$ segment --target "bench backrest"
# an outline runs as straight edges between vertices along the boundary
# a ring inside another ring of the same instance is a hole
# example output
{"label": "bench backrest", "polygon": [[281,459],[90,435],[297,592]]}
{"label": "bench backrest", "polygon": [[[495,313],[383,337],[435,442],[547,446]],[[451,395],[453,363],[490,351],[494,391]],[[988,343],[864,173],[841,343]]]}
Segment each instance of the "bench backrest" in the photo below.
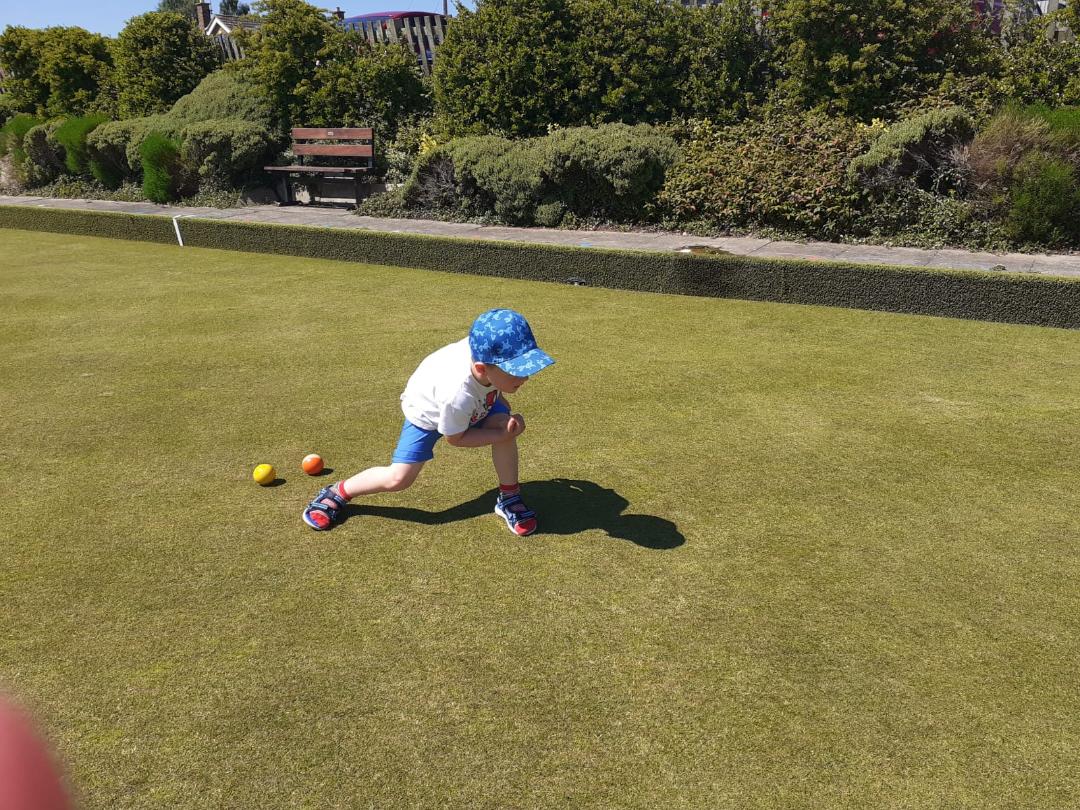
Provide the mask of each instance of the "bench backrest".
{"label": "bench backrest", "polygon": [[331,158],[366,158],[369,166],[373,157],[374,149],[373,128],[293,128],[291,132],[293,142],[291,151],[303,160],[304,156],[315,156]]}

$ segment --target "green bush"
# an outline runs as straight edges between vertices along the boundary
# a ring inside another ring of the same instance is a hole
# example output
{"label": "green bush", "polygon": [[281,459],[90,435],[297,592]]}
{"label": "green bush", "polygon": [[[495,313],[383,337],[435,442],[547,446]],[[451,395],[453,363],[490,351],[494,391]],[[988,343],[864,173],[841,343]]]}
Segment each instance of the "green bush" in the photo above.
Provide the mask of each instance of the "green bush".
{"label": "green bush", "polygon": [[1036,152],[1028,155],[1018,164],[1012,190],[1007,225],[1010,236],[1018,242],[1032,242],[1044,245],[1076,245],[1080,239],[1080,188],[1074,168],[1059,158]]}
{"label": "green bush", "polygon": [[69,172],[76,175],[90,175],[90,157],[87,146],[87,137],[96,128],[108,120],[107,116],[99,114],[71,117],[55,130],[54,136],[57,142],[63,147],[65,154],[65,163]]}
{"label": "green bush", "polygon": [[211,72],[189,93],[178,99],[167,114],[169,118],[185,124],[222,119],[238,119],[272,129],[275,123],[269,100],[249,75],[248,71],[232,66]]}
{"label": "green bush", "polygon": [[194,89],[220,62],[220,56],[211,40],[182,15],[168,12],[149,12],[130,18],[113,45],[118,111],[122,117],[144,116],[167,110],[180,98]]}
{"label": "green bush", "polygon": [[872,242],[899,244],[918,248],[935,249],[959,245],[972,249],[991,251],[1004,251],[1010,248],[1010,240],[1000,219],[989,215],[977,201],[963,199],[953,194],[937,194],[921,189],[909,179],[882,189],[863,211],[852,230]]}
{"label": "green bush", "polygon": [[646,219],[647,210],[663,186],[667,170],[680,155],[673,139],[655,128],[644,125],[611,124],[594,128],[573,128],[557,130],[545,139],[542,172],[550,195],[578,218],[632,222]]}
{"label": "green bush", "polygon": [[30,130],[45,122],[33,116],[20,114],[10,119],[0,130],[0,157],[10,155],[16,182],[21,183],[27,182],[26,172],[25,168],[27,156],[23,146],[23,142],[26,135]]}
{"label": "green bush", "polygon": [[255,123],[233,119],[202,121],[188,125],[182,132],[182,154],[184,162],[197,171],[202,189],[227,188],[243,182],[251,173],[266,163],[273,149],[274,139],[266,128]]}
{"label": "green bush", "polygon": [[50,183],[65,171],[65,156],[63,148],[54,135],[64,123],[62,118],[32,127],[23,136],[22,146],[25,157],[23,165],[23,175],[26,185],[32,188]]}
{"label": "green bush", "polygon": [[666,182],[658,200],[667,218],[684,223],[701,223],[711,228],[774,227],[812,237],[837,237],[847,233],[864,203],[864,193],[846,171],[851,161],[865,150],[868,136],[849,119],[829,117],[822,113],[805,113],[776,109],[762,117],[724,128],[702,122],[685,148],[682,159],[668,170]]}
{"label": "green bush", "polygon": [[18,99],[9,93],[2,93],[0,96],[0,129],[11,119],[23,111]]}
{"label": "green bush", "polygon": [[156,115],[132,120],[130,137],[127,144],[126,153],[129,166],[134,173],[141,173],[143,168],[142,147],[144,140],[152,134],[156,133],[178,142],[183,126],[168,115]]}
{"label": "green bush", "polygon": [[185,174],[180,155],[180,148],[177,142],[158,132],[149,132],[139,146],[142,163],[143,177],[143,190],[147,198],[153,202],[166,203],[178,199],[184,184]]}
{"label": "green bush", "polygon": [[677,151],[674,141],[655,127],[612,124],[599,127],[556,130],[549,136],[514,141],[496,136],[476,136],[453,140],[421,158],[403,194],[407,206],[418,209],[448,209],[471,216],[491,215],[510,224],[556,226],[570,215],[580,220],[641,221],[663,183],[667,167],[676,159]]}
{"label": "green bush", "polygon": [[135,169],[128,160],[128,149],[136,130],[142,128],[144,119],[129,119],[103,123],[88,134],[86,141],[89,158],[90,171],[97,180],[109,189],[116,189],[125,182],[136,179],[141,169],[141,158]]}
{"label": "green bush", "polygon": [[901,178],[911,178],[921,189],[939,191],[957,187],[962,184],[951,169],[955,168],[953,153],[955,148],[973,139],[974,130],[970,115],[959,107],[934,110],[902,120],[887,129],[874,142],[866,153],[857,157],[849,164],[848,175],[872,186],[893,185]]}

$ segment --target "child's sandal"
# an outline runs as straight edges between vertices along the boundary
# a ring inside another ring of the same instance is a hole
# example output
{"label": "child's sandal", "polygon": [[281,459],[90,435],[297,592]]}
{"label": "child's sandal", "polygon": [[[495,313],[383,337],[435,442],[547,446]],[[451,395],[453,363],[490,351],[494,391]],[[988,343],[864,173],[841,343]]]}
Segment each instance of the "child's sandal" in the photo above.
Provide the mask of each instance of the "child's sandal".
{"label": "child's sandal", "polygon": [[[525,506],[519,493],[505,498],[501,498],[497,501],[494,512],[505,520],[510,531],[518,536],[528,536],[537,530],[536,513]],[[521,507],[515,510],[514,506]]]}
{"label": "child's sandal", "polygon": [[[332,486],[326,486],[318,493],[305,509],[302,515],[303,521],[316,531],[328,530],[338,521],[341,509],[345,507],[348,502],[335,491]],[[322,526],[311,517],[316,513],[324,515],[327,522]],[[330,500],[334,505],[323,503],[324,500]]]}

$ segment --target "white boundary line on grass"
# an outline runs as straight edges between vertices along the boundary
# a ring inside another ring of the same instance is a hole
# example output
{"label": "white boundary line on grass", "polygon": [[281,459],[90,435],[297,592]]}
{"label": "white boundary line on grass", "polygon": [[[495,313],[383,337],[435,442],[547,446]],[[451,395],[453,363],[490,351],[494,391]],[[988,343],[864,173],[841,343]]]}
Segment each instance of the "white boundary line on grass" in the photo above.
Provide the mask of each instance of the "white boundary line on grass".
{"label": "white boundary line on grass", "polygon": [[179,218],[193,216],[188,214],[180,214],[172,217],[172,220],[179,246],[184,248],[184,245],[178,223]]}

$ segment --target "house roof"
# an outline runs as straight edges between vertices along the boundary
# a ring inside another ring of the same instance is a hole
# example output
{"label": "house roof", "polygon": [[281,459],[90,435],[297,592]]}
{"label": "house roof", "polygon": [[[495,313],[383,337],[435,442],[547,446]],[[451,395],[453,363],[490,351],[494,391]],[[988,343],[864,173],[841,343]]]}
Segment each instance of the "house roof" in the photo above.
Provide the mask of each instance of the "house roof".
{"label": "house roof", "polygon": [[225,33],[231,33],[238,28],[242,28],[248,30],[256,30],[261,27],[261,23],[257,19],[232,15],[227,15],[215,14],[212,19],[206,30],[206,34],[213,34],[214,30],[219,28]]}

